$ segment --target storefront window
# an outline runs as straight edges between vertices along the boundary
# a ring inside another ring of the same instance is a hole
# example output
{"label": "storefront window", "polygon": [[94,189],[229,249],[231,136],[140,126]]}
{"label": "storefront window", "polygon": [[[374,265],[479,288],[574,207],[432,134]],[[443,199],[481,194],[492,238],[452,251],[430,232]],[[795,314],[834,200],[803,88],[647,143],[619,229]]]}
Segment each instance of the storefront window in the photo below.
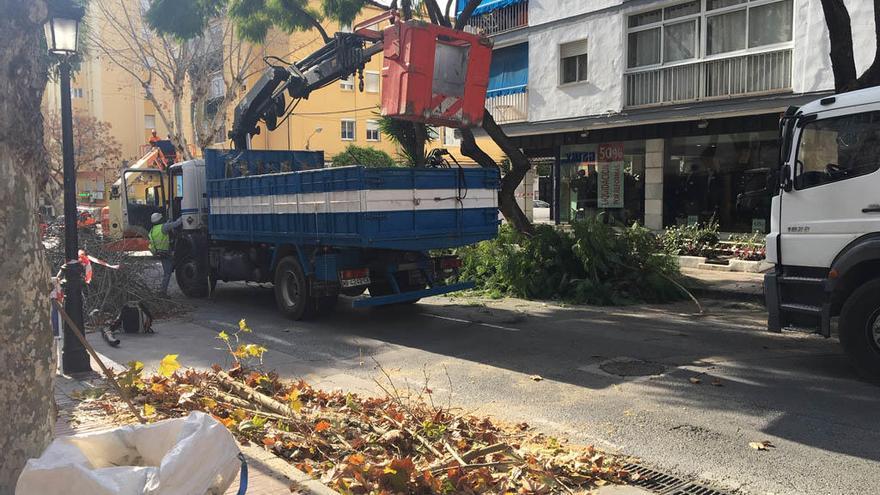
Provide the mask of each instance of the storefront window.
{"label": "storefront window", "polygon": [[597,143],[561,146],[561,157],[559,199],[559,223],[565,223],[586,218],[605,212],[622,223],[644,222],[644,190],[645,146],[644,141],[627,141],[612,143]]}
{"label": "storefront window", "polygon": [[710,222],[713,218],[724,232],[768,232],[771,194],[766,188],[768,173],[775,169],[778,158],[778,138],[775,131],[670,138],[666,141],[667,157],[664,172],[664,224],[667,226]]}

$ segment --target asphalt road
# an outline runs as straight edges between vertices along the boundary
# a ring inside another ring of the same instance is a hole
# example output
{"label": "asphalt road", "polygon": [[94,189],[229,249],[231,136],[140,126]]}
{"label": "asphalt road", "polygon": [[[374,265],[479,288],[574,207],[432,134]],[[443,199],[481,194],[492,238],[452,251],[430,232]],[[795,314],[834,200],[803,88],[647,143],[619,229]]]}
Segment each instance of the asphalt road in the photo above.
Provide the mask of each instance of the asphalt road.
{"label": "asphalt road", "polygon": [[[375,363],[380,363],[400,389],[420,389],[427,378],[434,400],[515,422],[524,421],[548,434],[634,456],[663,470],[712,482],[717,487],[744,493],[805,494],[880,494],[880,388],[855,379],[835,341],[796,333],[766,334],[761,308],[734,303],[710,302],[707,316],[695,316],[691,305],[614,308],[575,308],[516,300],[481,302],[468,299],[435,298],[412,306],[369,310],[339,308],[316,322],[292,322],[277,315],[270,289],[236,284],[220,284],[213,300],[199,301],[187,316],[158,323],[155,336],[123,336],[120,349],[109,349],[95,334],[90,337],[100,351],[119,363],[138,358],[153,367],[166,353],[179,353],[181,364],[200,367],[225,360],[215,332],[233,327],[243,317],[255,331],[249,338],[268,347],[265,365],[291,377],[303,377],[318,386],[371,394],[378,392],[375,379],[384,380]],[[756,452],[747,444],[769,439],[776,448]],[[637,372],[659,373],[647,376],[619,376]]]}

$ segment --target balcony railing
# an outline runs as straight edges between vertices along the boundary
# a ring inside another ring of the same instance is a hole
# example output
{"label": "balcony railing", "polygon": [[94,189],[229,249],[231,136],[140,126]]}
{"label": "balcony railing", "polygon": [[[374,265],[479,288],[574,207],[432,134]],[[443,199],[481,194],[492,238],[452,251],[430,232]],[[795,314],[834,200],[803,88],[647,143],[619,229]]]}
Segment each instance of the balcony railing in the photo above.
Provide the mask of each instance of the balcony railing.
{"label": "balcony railing", "polygon": [[497,123],[502,124],[527,121],[528,117],[528,91],[491,97],[487,97],[486,102],[486,107],[492,115]]}
{"label": "balcony railing", "polygon": [[528,26],[528,1],[521,2],[478,15],[472,17],[468,22],[465,30],[469,32],[490,36],[521,28]]}
{"label": "balcony railing", "polygon": [[792,51],[791,49],[706,61],[649,70],[644,70],[625,74],[625,106],[632,107],[656,105],[725,98],[766,93],[785,92],[791,90],[791,75]]}

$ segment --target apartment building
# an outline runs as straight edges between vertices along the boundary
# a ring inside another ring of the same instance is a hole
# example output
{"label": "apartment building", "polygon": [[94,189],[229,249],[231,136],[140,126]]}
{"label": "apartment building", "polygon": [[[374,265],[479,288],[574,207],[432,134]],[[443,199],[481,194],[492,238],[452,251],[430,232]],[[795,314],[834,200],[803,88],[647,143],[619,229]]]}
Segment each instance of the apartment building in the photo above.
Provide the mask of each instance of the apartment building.
{"label": "apartment building", "polygon": [[[778,152],[777,125],[780,112],[833,91],[828,35],[820,0],[485,0],[476,11],[468,29],[489,34],[495,41],[487,107],[530,158],[552,163],[552,186],[549,190],[555,222],[562,223],[604,211],[625,222],[638,221],[651,228],[716,220],[725,232],[765,232],[769,227],[769,194],[743,194],[764,188],[768,173],[776,167]],[[875,55],[873,3],[866,0],[846,1],[851,13],[857,67],[863,71]],[[458,12],[467,2],[457,0]]]}

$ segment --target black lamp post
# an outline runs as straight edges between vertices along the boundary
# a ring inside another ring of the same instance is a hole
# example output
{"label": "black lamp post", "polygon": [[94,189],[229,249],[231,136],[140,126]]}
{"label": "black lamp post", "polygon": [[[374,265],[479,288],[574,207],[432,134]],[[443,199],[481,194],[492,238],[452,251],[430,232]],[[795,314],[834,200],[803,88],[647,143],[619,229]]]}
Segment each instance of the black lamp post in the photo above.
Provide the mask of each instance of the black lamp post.
{"label": "black lamp post", "polygon": [[[74,159],[70,81],[70,58],[76,54],[77,48],[79,23],[83,17],[84,11],[82,7],[74,4],[57,5],[61,2],[50,2],[49,17],[44,27],[49,52],[58,58],[60,82],[64,193],[64,223],[65,257],[64,276],[65,310],[79,329],[83,330],[82,268],[78,261],[77,205],[76,200],[76,173]],[[65,322],[62,355],[62,369],[65,374],[89,372],[91,368],[88,354],[80,341],[74,334],[72,329]]]}

